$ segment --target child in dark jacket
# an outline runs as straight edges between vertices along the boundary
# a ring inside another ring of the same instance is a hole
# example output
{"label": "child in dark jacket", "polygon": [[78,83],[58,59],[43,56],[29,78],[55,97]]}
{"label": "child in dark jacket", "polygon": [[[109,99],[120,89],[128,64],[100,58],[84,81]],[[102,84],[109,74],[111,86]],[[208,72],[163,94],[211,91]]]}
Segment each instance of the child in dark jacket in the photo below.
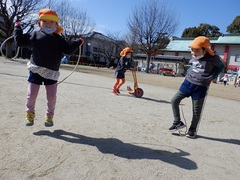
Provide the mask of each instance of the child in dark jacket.
{"label": "child in dark jacket", "polygon": [[58,25],[59,20],[58,16],[56,12],[50,9],[41,9],[38,14],[39,18],[38,24],[40,28],[40,31],[35,31],[29,34],[28,33],[24,34],[21,27],[19,21],[15,25],[14,33],[14,37],[16,44],[20,47],[32,47],[32,54],[28,63],[28,69],[29,71],[27,96],[25,126],[31,126],[34,124],[36,99],[39,91],[40,85],[44,84],[45,85],[47,101],[47,106],[45,118],[45,127],[53,126],[53,119],[56,102],[57,84],[58,79],[60,74],[59,70],[63,53],[66,54],[70,54],[77,50],[78,47],[83,44],[83,39],[76,40],[69,43],[60,35],[63,29]]}
{"label": "child in dark jacket", "polygon": [[173,97],[171,101],[173,114],[174,118],[173,125],[168,129],[171,131],[176,131],[187,126],[181,121],[179,109],[179,105],[182,99],[191,96],[192,100],[192,104],[193,108],[192,107],[193,114],[191,123],[190,127],[186,136],[191,138],[195,137],[199,121],[201,117],[202,109],[204,104],[204,100],[206,96],[209,86],[212,80],[216,78],[223,69],[224,65],[220,57],[213,52],[210,48],[210,43],[209,39],[203,36],[198,36],[200,37],[195,38],[191,45],[189,46],[191,49],[192,58],[189,63],[191,66],[187,73],[185,79],[181,85],[179,89]]}
{"label": "child in dark jacket", "polygon": [[116,95],[117,95],[121,92],[119,90],[121,86],[125,83],[125,74],[126,70],[134,68],[131,63],[131,56],[132,52],[133,52],[131,48],[127,47],[121,51],[120,56],[121,56],[116,67],[115,72],[115,81],[114,85],[112,89],[112,93]]}

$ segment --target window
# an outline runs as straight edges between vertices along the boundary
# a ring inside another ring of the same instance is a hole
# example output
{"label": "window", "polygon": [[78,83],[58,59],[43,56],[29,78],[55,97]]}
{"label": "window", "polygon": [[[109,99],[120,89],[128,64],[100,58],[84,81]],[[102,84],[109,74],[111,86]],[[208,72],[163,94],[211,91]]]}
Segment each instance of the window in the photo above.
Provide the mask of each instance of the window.
{"label": "window", "polygon": [[235,62],[240,62],[240,54],[236,54],[235,57]]}

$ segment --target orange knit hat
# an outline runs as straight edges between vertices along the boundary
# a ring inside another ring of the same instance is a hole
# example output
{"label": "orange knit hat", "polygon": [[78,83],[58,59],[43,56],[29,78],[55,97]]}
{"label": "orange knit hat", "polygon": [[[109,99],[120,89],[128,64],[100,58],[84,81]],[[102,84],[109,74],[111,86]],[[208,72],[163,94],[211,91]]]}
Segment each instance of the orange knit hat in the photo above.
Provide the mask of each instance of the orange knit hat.
{"label": "orange knit hat", "polygon": [[191,48],[198,49],[205,48],[208,53],[213,56],[214,56],[214,52],[211,50],[211,46],[210,41],[207,37],[203,36],[198,36],[200,37],[195,38],[192,43],[189,47]]}
{"label": "orange knit hat", "polygon": [[120,52],[120,56],[126,56],[127,53],[132,53],[133,51],[131,48],[127,47],[125,48]]}
{"label": "orange knit hat", "polygon": [[[59,21],[59,20],[58,16],[56,12],[50,9],[46,8],[42,9],[41,9],[38,14],[39,16],[39,20],[48,20],[55,21],[57,24]],[[55,32],[55,33],[60,34],[62,33],[63,29],[61,26],[57,25],[56,29],[57,28],[57,30]]]}
{"label": "orange knit hat", "polygon": [[59,21],[59,20],[58,16],[56,12],[50,9],[44,8],[45,9],[41,9],[38,14],[39,15],[39,19],[42,20],[50,20],[54,21],[58,23]]}

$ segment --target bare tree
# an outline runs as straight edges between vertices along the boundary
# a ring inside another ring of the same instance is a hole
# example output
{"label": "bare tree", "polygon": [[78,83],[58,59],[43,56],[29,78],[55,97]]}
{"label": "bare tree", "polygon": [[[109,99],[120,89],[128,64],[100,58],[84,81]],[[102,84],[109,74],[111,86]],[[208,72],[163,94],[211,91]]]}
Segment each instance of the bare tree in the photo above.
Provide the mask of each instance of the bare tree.
{"label": "bare tree", "polygon": [[121,32],[117,31],[113,32],[112,30],[112,32],[108,31],[106,34],[106,36],[114,40],[114,44],[116,49],[114,57],[120,57],[120,52],[127,46],[129,46],[125,40],[125,37],[121,35]]}
{"label": "bare tree", "polygon": [[104,38],[106,39],[100,39],[97,44],[99,51],[104,55],[106,62],[107,63],[112,60],[115,56],[116,49],[115,45],[115,41],[114,41],[110,39]]}
{"label": "bare tree", "polygon": [[[23,29],[24,29],[35,24],[36,20],[32,14],[36,11],[36,7],[37,9],[41,3],[42,5],[42,0],[2,0],[0,4],[0,15],[3,19],[3,23],[1,24],[0,29],[3,33],[0,33],[1,38],[6,39],[12,36],[13,31],[15,22],[21,22]],[[6,43],[6,56],[8,57],[12,57],[12,42],[14,41],[9,41],[7,42]]]}
{"label": "bare tree", "polygon": [[178,25],[178,20],[174,12],[171,8],[167,1],[148,0],[136,8],[129,20],[128,23],[129,30],[130,32],[128,40],[130,40],[129,44],[136,46],[139,51],[146,54],[148,58],[147,59],[147,66],[146,73],[149,69],[149,64],[151,56],[153,56],[161,52],[160,50],[166,47],[169,41],[168,37],[173,35]]}
{"label": "bare tree", "polygon": [[107,56],[108,58],[107,67],[111,67],[112,66],[114,67],[116,64],[115,60],[120,58],[120,53],[127,45],[128,47],[128,45],[124,39],[121,35],[121,32],[117,31],[113,32],[112,30],[112,32],[108,31],[105,35],[111,39],[111,43],[108,45],[112,46],[113,51],[110,52],[112,53]]}
{"label": "bare tree", "polygon": [[94,51],[98,54],[94,54],[93,58],[94,62],[94,63],[98,64],[100,61],[101,56],[103,58],[104,58],[105,63],[108,64],[113,58],[117,58],[115,57],[116,53],[116,43],[114,39],[111,39],[111,38],[100,33],[94,32],[94,39],[95,49]]}
{"label": "bare tree", "polygon": [[88,16],[86,12],[82,11],[71,10],[69,15],[70,15],[67,21],[69,25],[69,29],[71,34],[77,36],[91,32],[92,32],[95,27],[95,23],[92,22]]}
{"label": "bare tree", "polygon": [[66,2],[66,0],[62,1],[56,1],[52,2],[52,6],[53,7],[49,6],[50,9],[54,9],[57,13],[59,17],[60,21],[59,23],[63,28],[63,34],[66,35],[71,32],[70,31],[69,29],[70,29],[69,25],[68,20],[69,15],[71,6],[70,5],[70,4]]}
{"label": "bare tree", "polygon": [[95,23],[91,20],[87,13],[88,12],[83,11],[71,6],[67,0],[57,1],[58,2],[49,0],[49,8],[54,9],[57,13],[60,19],[60,24],[63,28],[63,35],[67,36],[71,35],[71,37],[75,36],[79,36],[83,34],[88,34],[86,33],[92,32],[95,27]]}

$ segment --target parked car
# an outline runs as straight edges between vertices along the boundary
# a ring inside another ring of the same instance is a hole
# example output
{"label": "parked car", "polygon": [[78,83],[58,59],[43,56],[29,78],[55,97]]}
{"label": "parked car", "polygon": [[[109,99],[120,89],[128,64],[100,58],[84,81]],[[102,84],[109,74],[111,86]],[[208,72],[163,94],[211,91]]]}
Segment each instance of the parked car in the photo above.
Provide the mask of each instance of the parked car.
{"label": "parked car", "polygon": [[162,67],[164,68],[160,68],[160,70],[164,76],[171,76],[175,77],[176,76],[176,72],[170,67]]}

